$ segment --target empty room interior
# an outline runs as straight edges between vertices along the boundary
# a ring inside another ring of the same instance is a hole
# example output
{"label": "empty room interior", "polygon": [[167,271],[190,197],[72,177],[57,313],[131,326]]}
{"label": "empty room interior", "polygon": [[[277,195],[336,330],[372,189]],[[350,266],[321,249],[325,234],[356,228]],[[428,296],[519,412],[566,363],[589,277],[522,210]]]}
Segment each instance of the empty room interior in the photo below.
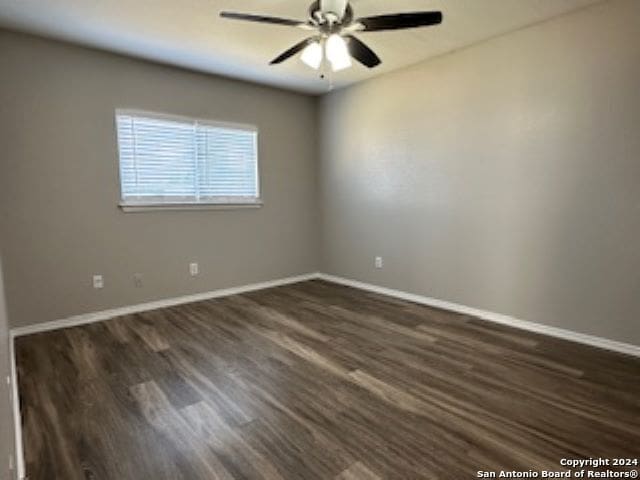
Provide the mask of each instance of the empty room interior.
{"label": "empty room interior", "polygon": [[480,478],[637,478],[640,460],[640,0],[100,0],[0,0],[0,368],[4,393],[0,397],[0,480],[460,480]]}

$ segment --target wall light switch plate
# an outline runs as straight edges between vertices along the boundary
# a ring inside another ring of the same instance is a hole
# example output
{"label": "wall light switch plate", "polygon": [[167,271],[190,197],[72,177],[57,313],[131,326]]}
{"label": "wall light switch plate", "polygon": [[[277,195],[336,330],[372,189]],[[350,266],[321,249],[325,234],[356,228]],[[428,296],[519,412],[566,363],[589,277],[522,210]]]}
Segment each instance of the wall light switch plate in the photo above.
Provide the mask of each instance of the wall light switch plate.
{"label": "wall light switch plate", "polygon": [[103,276],[101,275],[94,275],[93,278],[93,288],[96,289],[102,289],[104,286]]}
{"label": "wall light switch plate", "polygon": [[189,271],[191,276],[197,276],[199,273],[199,267],[198,263],[190,263],[189,267]]}
{"label": "wall light switch plate", "polygon": [[375,267],[379,269],[383,268],[383,261],[382,257],[377,256],[376,258],[375,256]]}
{"label": "wall light switch plate", "polygon": [[142,287],[143,281],[143,279],[142,274],[138,273],[135,273],[133,277],[135,287],[139,288]]}

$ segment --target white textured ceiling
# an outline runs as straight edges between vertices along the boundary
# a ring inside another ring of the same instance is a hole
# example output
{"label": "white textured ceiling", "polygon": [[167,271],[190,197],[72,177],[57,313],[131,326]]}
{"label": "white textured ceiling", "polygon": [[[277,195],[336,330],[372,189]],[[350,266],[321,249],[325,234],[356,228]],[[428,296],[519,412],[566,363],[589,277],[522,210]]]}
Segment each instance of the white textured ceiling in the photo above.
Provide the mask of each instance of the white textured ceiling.
{"label": "white textured ceiling", "polygon": [[[0,25],[14,29],[161,62],[311,93],[321,93],[329,90],[328,81],[319,79],[318,73],[306,67],[297,56],[279,66],[269,66],[268,61],[307,36],[308,32],[294,28],[219,19],[219,11],[227,10],[306,19],[309,0],[0,0]],[[344,86],[526,26],[601,1],[595,0],[351,0],[356,17],[407,11],[441,10],[444,16],[443,25],[403,31],[360,33],[359,37],[375,50],[383,61],[382,65],[370,71],[356,62],[352,68],[333,75],[335,86]]]}

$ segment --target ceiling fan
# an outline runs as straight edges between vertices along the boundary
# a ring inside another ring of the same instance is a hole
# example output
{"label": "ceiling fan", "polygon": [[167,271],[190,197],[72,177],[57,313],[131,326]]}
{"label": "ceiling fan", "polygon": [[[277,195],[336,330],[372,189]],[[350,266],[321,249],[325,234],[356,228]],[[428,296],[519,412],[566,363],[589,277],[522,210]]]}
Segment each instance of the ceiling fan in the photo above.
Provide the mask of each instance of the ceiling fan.
{"label": "ceiling fan", "polygon": [[334,72],[350,67],[352,58],[371,69],[381,64],[380,58],[363,42],[356,37],[353,33],[404,29],[436,25],[442,23],[442,13],[438,11],[418,12],[410,12],[355,18],[353,9],[348,0],[316,0],[309,6],[309,19],[305,21],[269,16],[231,12],[221,12],[220,16],[224,18],[293,27],[316,32],[284,52],[270,62],[271,65],[279,64],[300,52],[302,61],[314,69],[319,69],[325,57]]}

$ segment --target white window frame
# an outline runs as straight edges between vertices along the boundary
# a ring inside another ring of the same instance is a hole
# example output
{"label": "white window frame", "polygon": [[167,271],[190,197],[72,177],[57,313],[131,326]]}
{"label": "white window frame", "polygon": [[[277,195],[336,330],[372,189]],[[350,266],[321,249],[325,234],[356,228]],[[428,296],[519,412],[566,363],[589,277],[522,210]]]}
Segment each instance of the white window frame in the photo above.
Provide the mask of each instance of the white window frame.
{"label": "white window frame", "polygon": [[[220,210],[254,208],[259,208],[263,206],[259,162],[259,128],[254,125],[214,120],[135,109],[116,108],[114,118],[114,123],[118,168],[118,176],[120,197],[119,206],[124,212],[138,212],[172,210]],[[190,198],[182,200],[174,196],[170,200],[165,197],[140,197],[140,199],[124,199],[122,188],[122,177],[120,161],[120,149],[117,128],[117,117],[120,115],[137,116],[155,119],[197,124],[214,127],[235,129],[256,132],[256,160],[255,164],[256,192],[256,197],[219,197],[209,200],[194,202]]]}

